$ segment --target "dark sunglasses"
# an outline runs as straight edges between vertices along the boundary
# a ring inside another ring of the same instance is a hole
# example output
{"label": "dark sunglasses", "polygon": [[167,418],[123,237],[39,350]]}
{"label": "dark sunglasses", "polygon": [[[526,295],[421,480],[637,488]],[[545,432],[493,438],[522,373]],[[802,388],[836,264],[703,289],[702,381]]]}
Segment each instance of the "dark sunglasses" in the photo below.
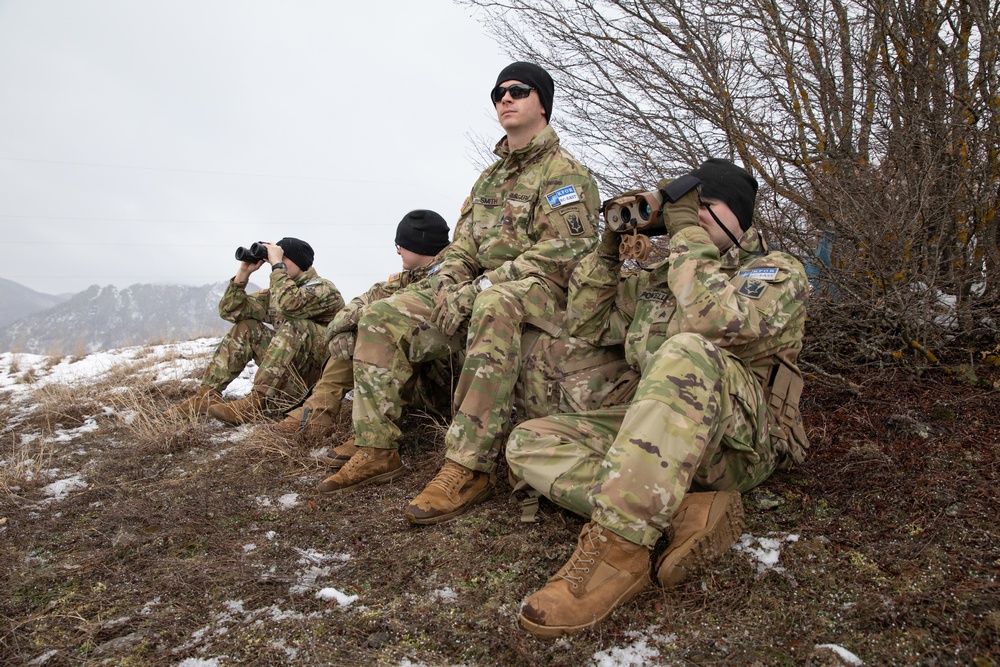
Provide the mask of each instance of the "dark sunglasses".
{"label": "dark sunglasses", "polygon": [[491,99],[496,106],[503,98],[508,91],[512,99],[523,99],[528,97],[534,88],[525,84],[516,83],[507,87],[499,86],[495,87],[491,93]]}

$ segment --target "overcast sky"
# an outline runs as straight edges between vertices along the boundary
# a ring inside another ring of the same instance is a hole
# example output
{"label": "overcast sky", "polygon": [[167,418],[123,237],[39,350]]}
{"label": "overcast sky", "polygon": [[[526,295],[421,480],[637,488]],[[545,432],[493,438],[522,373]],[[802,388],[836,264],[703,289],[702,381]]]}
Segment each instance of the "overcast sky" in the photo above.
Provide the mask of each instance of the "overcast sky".
{"label": "overcast sky", "polygon": [[[0,276],[45,293],[77,292],[93,284],[123,287],[137,283],[204,284],[229,279],[236,270],[235,247],[292,235],[310,242],[316,251],[316,268],[350,299],[399,268],[392,235],[400,217],[413,208],[432,208],[452,225],[480,169],[474,137],[494,142],[503,135],[487,96],[500,69],[510,62],[468,9],[446,0],[383,0],[377,3],[289,0],[0,0],[0,242],[7,249]],[[267,266],[251,278],[266,286]]]}

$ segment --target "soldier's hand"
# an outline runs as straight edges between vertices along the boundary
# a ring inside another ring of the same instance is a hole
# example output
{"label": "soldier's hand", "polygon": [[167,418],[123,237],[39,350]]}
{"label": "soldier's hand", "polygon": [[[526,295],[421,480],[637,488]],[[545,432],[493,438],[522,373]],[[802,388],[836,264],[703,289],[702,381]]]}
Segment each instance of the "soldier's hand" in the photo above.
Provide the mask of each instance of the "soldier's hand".
{"label": "soldier's hand", "polygon": [[360,312],[361,308],[354,307],[354,303],[350,303],[337,313],[324,330],[324,339],[328,345],[335,335],[340,333],[354,331],[360,318]]}
{"label": "soldier's hand", "polygon": [[339,332],[333,333],[328,340],[328,347],[331,358],[343,360],[349,360],[353,359],[355,348],[356,336],[353,331]]}
{"label": "soldier's hand", "polygon": [[598,248],[598,254],[603,258],[616,262],[620,261],[620,255],[621,235],[611,229],[610,225],[605,224],[604,228]]}
{"label": "soldier's hand", "polygon": [[[673,203],[664,200],[661,210],[662,218],[668,234],[671,237],[683,228],[690,227],[698,225],[699,202],[699,193],[697,189],[692,189]],[[670,180],[663,180],[657,185],[661,190],[669,184]]]}
{"label": "soldier's hand", "polygon": [[479,292],[474,280],[468,282],[445,286],[439,289],[435,295],[435,306],[430,315],[430,322],[446,336],[453,336],[470,317],[475,299]]}

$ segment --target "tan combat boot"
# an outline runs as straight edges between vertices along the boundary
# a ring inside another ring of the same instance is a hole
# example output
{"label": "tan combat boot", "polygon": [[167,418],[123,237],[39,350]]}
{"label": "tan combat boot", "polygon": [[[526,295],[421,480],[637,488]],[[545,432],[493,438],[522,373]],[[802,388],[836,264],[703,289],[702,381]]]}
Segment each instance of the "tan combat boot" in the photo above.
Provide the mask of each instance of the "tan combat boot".
{"label": "tan combat boot", "polygon": [[322,481],[318,486],[317,490],[321,493],[331,493],[343,491],[368,484],[378,484],[385,483],[405,474],[397,449],[387,449],[363,447],[358,449],[357,453],[335,474]]}
{"label": "tan combat boot", "polygon": [[353,437],[333,449],[332,454],[328,454],[317,458],[320,463],[328,466],[331,470],[336,471],[340,470],[359,450]]}
{"label": "tan combat boot", "polygon": [[305,420],[303,420],[303,412],[300,408],[291,412],[281,421],[268,426],[269,429],[283,436],[291,438],[301,437],[312,439],[323,439],[329,436],[335,428],[335,423],[328,413],[324,412],[317,414],[310,412],[305,415]]}
{"label": "tan combat boot", "polygon": [[186,399],[174,407],[171,412],[174,416],[192,418],[198,415],[207,415],[210,407],[217,404],[222,404],[223,400],[220,393],[207,385],[201,385],[196,394]]}
{"label": "tan combat boot", "polygon": [[673,529],[673,537],[665,552],[660,557],[657,564],[657,578],[663,587],[672,587],[678,585],[687,578],[698,574],[734,544],[742,532],[744,524],[743,508],[739,492],[733,491],[688,493],[671,521]]}
{"label": "tan combat boot", "polygon": [[493,491],[489,473],[472,470],[447,459],[442,469],[417,497],[406,508],[404,515],[413,524],[435,524],[444,522],[461,514],[489,497]]}
{"label": "tan combat boot", "polygon": [[253,421],[262,417],[265,403],[264,395],[253,388],[248,395],[241,399],[224,403],[215,404],[208,409],[209,415],[229,425],[241,425]]}
{"label": "tan combat boot", "polygon": [[575,552],[559,572],[551,578],[545,586],[524,601],[519,618],[522,627],[537,637],[554,638],[577,633],[602,621],[619,605],[631,599],[650,583],[650,552],[647,547],[631,542],[592,521],[583,527]]}

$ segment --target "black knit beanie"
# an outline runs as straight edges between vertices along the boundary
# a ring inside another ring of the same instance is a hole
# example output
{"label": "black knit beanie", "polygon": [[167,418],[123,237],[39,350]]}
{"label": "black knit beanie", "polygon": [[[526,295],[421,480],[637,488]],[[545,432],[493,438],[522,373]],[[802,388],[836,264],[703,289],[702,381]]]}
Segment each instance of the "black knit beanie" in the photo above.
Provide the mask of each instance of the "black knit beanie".
{"label": "black knit beanie", "polygon": [[690,173],[702,181],[700,196],[705,199],[717,199],[726,203],[736,216],[744,232],[752,225],[758,183],[746,170],[724,159],[713,158],[706,161]]}
{"label": "black knit beanie", "polygon": [[310,245],[304,241],[291,237],[285,237],[275,243],[282,248],[285,257],[289,259],[304,272],[312,266],[314,258],[314,252]]}
{"label": "black knit beanie", "polygon": [[512,63],[503,69],[498,76],[494,87],[498,86],[505,81],[511,80],[520,82],[531,86],[536,89],[541,103],[543,107],[547,121],[551,123],[554,91],[554,83],[547,71],[535,64],[521,61]]}
{"label": "black knit beanie", "polygon": [[420,255],[435,256],[445,247],[449,244],[449,227],[443,218],[434,211],[426,210],[414,210],[405,215],[398,225],[395,239],[395,243],[405,249]]}

